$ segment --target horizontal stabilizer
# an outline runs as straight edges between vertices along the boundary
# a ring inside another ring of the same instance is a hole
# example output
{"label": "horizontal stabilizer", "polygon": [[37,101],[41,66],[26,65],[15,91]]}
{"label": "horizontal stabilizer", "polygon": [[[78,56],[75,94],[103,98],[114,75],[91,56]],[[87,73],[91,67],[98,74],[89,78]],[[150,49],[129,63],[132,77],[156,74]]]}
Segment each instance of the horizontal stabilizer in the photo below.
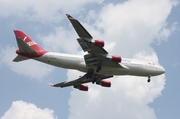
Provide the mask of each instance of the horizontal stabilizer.
{"label": "horizontal stabilizer", "polygon": [[12,61],[17,62],[25,60],[29,60],[27,59],[29,58],[19,55]]}

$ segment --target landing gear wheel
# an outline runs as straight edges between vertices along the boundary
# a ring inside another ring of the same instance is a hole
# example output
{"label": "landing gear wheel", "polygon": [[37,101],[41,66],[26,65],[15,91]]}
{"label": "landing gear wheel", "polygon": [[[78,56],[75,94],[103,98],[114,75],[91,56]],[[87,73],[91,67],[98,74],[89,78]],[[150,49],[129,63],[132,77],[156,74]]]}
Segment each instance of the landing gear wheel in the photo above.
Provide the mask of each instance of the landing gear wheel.
{"label": "landing gear wheel", "polygon": [[152,80],[150,79],[151,77],[152,76],[148,76],[148,79],[147,81],[148,83]]}
{"label": "landing gear wheel", "polygon": [[93,78],[92,83],[95,84],[93,83],[97,82],[97,78]]}

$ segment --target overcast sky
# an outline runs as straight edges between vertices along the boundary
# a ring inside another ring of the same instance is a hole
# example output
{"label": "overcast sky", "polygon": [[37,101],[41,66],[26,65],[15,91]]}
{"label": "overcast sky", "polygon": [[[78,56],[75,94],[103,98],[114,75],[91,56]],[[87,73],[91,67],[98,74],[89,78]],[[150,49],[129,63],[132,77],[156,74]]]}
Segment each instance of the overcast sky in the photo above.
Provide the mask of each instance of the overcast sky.
{"label": "overcast sky", "polygon": [[[0,55],[0,79],[1,83],[0,90],[1,97],[0,102],[0,119],[37,119],[41,118],[46,119],[112,119],[176,119],[180,119],[180,96],[179,92],[180,88],[180,52],[180,24],[180,4],[180,0],[119,0],[78,0],[74,1],[70,0],[32,0],[28,2],[24,0],[0,0]],[[161,65],[166,69],[166,74],[155,77],[151,77],[152,81],[149,84],[146,77],[121,76],[117,76],[111,79],[112,87],[108,88],[103,87],[89,83],[89,92],[83,92],[71,87],[65,88],[51,88],[48,83],[56,83],[68,80],[72,80],[84,74],[82,72],[54,67],[36,61],[30,60],[16,63],[12,61],[16,56],[17,45],[13,30],[18,29],[23,31],[27,34],[46,50],[50,51],[82,55],[82,50],[76,40],[78,37],[74,29],[65,15],[66,13],[71,14],[74,18],[78,19],[95,39],[101,39],[105,41],[105,48],[109,53],[122,56],[123,57],[149,60]]]}

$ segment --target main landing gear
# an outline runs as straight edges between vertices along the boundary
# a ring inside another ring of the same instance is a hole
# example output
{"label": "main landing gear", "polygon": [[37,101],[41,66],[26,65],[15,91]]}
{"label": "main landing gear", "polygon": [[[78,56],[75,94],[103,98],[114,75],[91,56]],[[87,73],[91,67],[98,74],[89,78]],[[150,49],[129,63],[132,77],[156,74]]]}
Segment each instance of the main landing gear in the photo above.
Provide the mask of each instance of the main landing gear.
{"label": "main landing gear", "polygon": [[99,63],[97,66],[96,72],[98,73],[101,69],[101,65]]}
{"label": "main landing gear", "polygon": [[[89,69],[86,75],[86,79],[87,78],[93,79],[92,80],[93,85],[96,81],[97,82],[96,74],[94,74],[94,69]],[[101,68],[101,64],[98,64],[96,70],[97,73],[101,70],[102,66]]]}
{"label": "main landing gear", "polygon": [[97,78],[93,78],[92,83],[95,84],[93,83],[97,82]]}
{"label": "main landing gear", "polygon": [[[94,70],[93,69],[89,69],[86,75],[86,77],[87,79],[92,79],[92,82],[93,84],[98,80],[95,78],[95,76],[93,76],[94,75]],[[92,78],[93,78],[93,79]]]}
{"label": "main landing gear", "polygon": [[93,69],[89,69],[86,75],[86,78],[92,78],[94,73],[94,70]]}
{"label": "main landing gear", "polygon": [[147,82],[149,83],[151,80],[151,78],[150,80],[151,76],[149,74]]}

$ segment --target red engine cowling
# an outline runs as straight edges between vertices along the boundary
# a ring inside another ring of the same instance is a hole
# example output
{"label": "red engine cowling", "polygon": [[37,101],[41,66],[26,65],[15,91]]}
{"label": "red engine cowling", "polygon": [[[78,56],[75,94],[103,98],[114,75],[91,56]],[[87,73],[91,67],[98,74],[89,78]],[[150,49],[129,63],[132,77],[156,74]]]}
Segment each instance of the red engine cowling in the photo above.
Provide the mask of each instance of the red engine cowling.
{"label": "red engine cowling", "polygon": [[74,86],[74,88],[76,88],[82,91],[88,91],[88,85],[82,84],[80,85]]}
{"label": "red engine cowling", "polygon": [[105,44],[103,40],[95,40],[94,44],[96,45],[94,46],[103,47],[104,47],[104,43]]}
{"label": "red engine cowling", "polygon": [[107,80],[102,80],[101,82],[101,86],[106,87],[111,87],[111,82]]}
{"label": "red engine cowling", "polygon": [[111,58],[113,62],[121,62],[122,58],[119,56],[112,56],[112,58]]}

